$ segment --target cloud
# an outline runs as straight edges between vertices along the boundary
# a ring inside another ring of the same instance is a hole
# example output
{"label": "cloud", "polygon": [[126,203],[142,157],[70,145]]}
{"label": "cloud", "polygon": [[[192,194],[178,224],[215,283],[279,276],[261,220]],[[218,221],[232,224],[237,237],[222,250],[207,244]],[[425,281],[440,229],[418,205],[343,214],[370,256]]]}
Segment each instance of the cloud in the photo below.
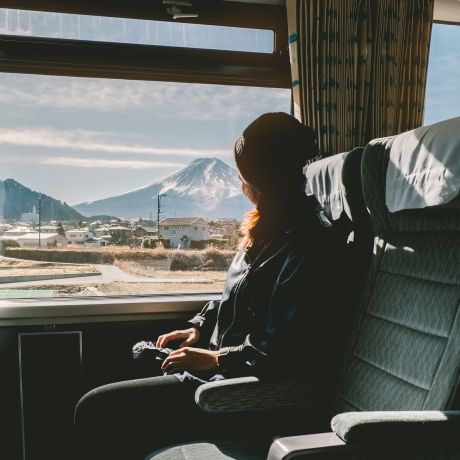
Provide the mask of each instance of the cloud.
{"label": "cloud", "polygon": [[250,118],[267,111],[288,111],[290,106],[290,90],[282,89],[162,82],[113,80],[31,75],[12,75],[2,74],[0,78],[0,103],[35,110],[46,108],[53,110],[73,111],[124,112],[140,113],[157,118],[180,120],[203,120],[207,121],[226,120],[239,117]]}
{"label": "cloud", "polygon": [[153,169],[177,167],[181,165],[171,162],[149,161],[117,160],[95,159],[80,159],[69,157],[50,157],[48,158],[43,158],[38,160],[37,163],[45,165],[84,168],[95,168],[128,169],[136,170]]}
{"label": "cloud", "polygon": [[120,141],[116,141],[116,135],[112,133],[80,130],[69,130],[65,131],[55,129],[35,128],[33,129],[0,129],[0,144],[30,147],[61,148],[83,151],[100,152],[119,154],[166,155],[172,156],[193,157],[214,156],[225,157],[229,155],[230,151],[217,149],[211,150],[203,150],[183,148],[176,148],[172,147],[168,148],[156,147],[140,144],[130,144]]}
{"label": "cloud", "polygon": [[126,169],[133,170],[181,168],[185,165],[181,163],[162,161],[149,161],[127,160],[114,160],[98,158],[78,158],[61,156],[57,157],[53,156],[49,157],[42,156],[6,155],[0,155],[0,162],[7,163],[15,163],[32,164],[50,166],[57,166],[70,168],[113,169]]}

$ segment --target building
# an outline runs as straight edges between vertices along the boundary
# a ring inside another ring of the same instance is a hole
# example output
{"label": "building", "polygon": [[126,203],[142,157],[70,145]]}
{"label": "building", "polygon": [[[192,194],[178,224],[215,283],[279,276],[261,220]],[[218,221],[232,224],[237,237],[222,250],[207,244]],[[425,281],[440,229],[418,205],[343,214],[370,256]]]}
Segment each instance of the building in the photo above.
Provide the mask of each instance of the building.
{"label": "building", "polygon": [[26,213],[22,213],[20,219],[22,222],[27,223],[34,225],[37,225],[39,222],[39,215],[36,210],[36,206],[33,206],[33,208],[31,212]]}
{"label": "building", "polygon": [[12,225],[8,224],[0,224],[0,235],[1,235],[5,234],[3,233],[14,228]]}
{"label": "building", "polygon": [[34,230],[38,232],[40,230],[42,234],[45,233],[57,233],[58,231],[58,226],[54,225],[43,225],[40,227],[38,227]]}
{"label": "building", "polygon": [[95,247],[95,246],[98,247],[106,246],[108,243],[109,242],[105,239],[92,236],[84,240],[84,246]]}
{"label": "building", "polygon": [[31,248],[36,248],[40,247],[44,248],[57,247],[63,247],[67,246],[67,241],[65,237],[56,233],[45,233],[31,232],[14,238],[18,243],[20,247]]}
{"label": "building", "polygon": [[11,229],[10,229],[3,232],[3,236],[12,239],[16,239],[16,237],[21,236],[34,231],[29,227],[16,227]]}
{"label": "building", "polygon": [[157,235],[157,231],[156,227],[149,226],[145,225],[137,225],[135,230],[131,234],[135,237],[144,237],[155,236]]}
{"label": "building", "polygon": [[127,244],[127,243],[129,239],[132,235],[132,229],[122,226],[118,225],[120,226],[114,226],[107,229],[108,234],[112,236],[112,241],[116,244]]}
{"label": "building", "polygon": [[67,241],[70,244],[82,244],[88,239],[94,237],[93,233],[89,230],[87,229],[72,229],[74,230],[69,230],[65,232]]}
{"label": "building", "polygon": [[184,217],[180,218],[167,218],[160,222],[160,238],[167,240],[169,240],[172,248],[185,248],[189,247],[191,241],[204,241],[209,240],[210,231],[208,222],[204,219],[199,217]]}

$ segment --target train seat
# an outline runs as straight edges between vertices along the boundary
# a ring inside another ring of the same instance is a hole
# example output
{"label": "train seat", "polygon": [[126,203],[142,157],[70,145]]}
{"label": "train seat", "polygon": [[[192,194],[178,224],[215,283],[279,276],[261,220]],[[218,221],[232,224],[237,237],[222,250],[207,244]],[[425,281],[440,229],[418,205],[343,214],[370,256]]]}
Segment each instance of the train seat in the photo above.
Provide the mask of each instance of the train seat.
{"label": "train seat", "polygon": [[[374,236],[369,214],[364,199],[361,175],[361,163],[364,147],[357,147],[350,151],[319,160],[309,165],[305,172],[307,180],[306,193],[315,195],[322,207],[326,216],[332,224],[332,232],[337,240],[338,246],[343,249],[346,270],[342,275],[347,278],[345,282],[350,299],[346,302],[356,306],[363,290],[371,259]],[[353,312],[353,306],[348,311]]]}
{"label": "train seat", "polygon": [[[430,164],[430,158],[445,146],[442,123],[389,138],[374,140],[366,146],[362,160],[364,198],[370,213],[375,236],[374,251],[365,289],[355,320],[337,389],[336,414],[331,423],[333,432],[280,438],[272,443],[268,456],[270,460],[288,459],[294,456],[330,458],[347,448],[360,452],[360,458],[372,458],[376,451],[383,458],[422,458],[429,442],[432,453],[453,448],[448,442],[458,430],[460,413],[453,408],[460,372],[460,198],[430,206],[405,209],[390,213],[387,207],[386,187],[393,182],[387,175],[389,161],[401,160],[405,164]],[[148,460],[203,458],[219,460],[267,458],[267,450],[255,451],[246,444],[236,442],[207,441],[179,445],[150,454]],[[230,380],[202,385],[196,393],[196,403],[205,410],[216,413],[245,410],[244,379]],[[429,180],[423,170],[412,172],[408,170],[406,187],[414,187],[413,175],[424,175],[423,181]],[[449,141],[460,145],[460,122],[457,122],[457,133]],[[459,458],[458,442],[453,455],[442,458]],[[248,389],[259,383],[247,381]],[[444,164],[444,170],[454,171],[448,164]],[[460,182],[459,175],[450,184]],[[432,175],[432,180],[439,181],[439,176]],[[405,440],[405,448],[401,449],[401,440]],[[423,190],[431,189],[427,183]]]}

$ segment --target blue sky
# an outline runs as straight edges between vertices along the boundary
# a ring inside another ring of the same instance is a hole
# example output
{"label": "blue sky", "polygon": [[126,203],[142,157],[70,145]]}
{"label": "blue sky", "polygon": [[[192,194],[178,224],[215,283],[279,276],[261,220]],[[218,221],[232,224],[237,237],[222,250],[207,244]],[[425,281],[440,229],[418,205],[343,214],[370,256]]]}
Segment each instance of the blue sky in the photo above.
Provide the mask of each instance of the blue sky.
{"label": "blue sky", "polygon": [[430,124],[445,119],[460,116],[460,26],[455,25],[435,24],[433,26],[428,74],[426,104],[425,105],[425,124]]}
{"label": "blue sky", "polygon": [[[97,79],[8,74],[0,74],[0,179],[11,177],[32,188],[72,204],[119,194],[150,183],[175,171],[199,156],[218,157],[232,164],[231,147],[246,125],[265,111],[290,111],[290,90],[280,89]],[[9,33],[67,38],[94,39],[168,45],[231,48],[270,52],[273,46],[273,32],[239,30],[152,22],[118,20],[37,13],[17,12],[0,9],[0,33]]]}
{"label": "blue sky", "polygon": [[[150,183],[184,166],[196,157],[217,156],[232,164],[231,149],[234,141],[248,123],[266,111],[290,111],[290,90],[276,89],[94,79],[7,74],[0,74],[0,179],[11,177],[32,188],[72,204],[119,194]],[[249,45],[253,51],[270,51],[272,44],[271,32],[231,30],[211,27],[119,20],[36,13],[14,13],[0,8],[0,33],[55,36],[66,38],[98,39],[181,46],[218,47],[245,50]],[[460,26],[434,25],[429,73],[425,124],[460,115],[460,87],[458,83],[460,72]]]}

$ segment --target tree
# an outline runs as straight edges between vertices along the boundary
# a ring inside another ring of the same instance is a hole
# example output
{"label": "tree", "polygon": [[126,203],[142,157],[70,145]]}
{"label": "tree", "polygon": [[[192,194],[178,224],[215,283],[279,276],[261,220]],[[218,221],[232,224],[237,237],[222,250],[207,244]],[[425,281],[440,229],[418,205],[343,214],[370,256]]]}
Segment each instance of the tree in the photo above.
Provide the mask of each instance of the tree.
{"label": "tree", "polygon": [[63,227],[61,222],[60,221],[57,225],[57,231],[58,235],[66,237],[64,236],[66,236],[65,229]]}

